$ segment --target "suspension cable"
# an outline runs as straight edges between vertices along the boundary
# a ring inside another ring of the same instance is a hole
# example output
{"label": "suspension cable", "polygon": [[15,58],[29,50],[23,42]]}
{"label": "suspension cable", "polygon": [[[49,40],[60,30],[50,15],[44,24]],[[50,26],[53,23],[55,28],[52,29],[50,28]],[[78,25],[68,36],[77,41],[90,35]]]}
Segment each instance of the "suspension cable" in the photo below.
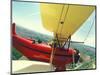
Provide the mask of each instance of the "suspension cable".
{"label": "suspension cable", "polygon": [[71,34],[69,37],[68,49],[69,51],[71,39]]}
{"label": "suspension cable", "polygon": [[86,37],[83,42],[84,42],[83,45],[84,50],[85,48],[85,42],[89,36],[90,33],[94,24],[95,20],[95,17],[91,24],[91,26],[89,32],[88,32]]}
{"label": "suspension cable", "polygon": [[[71,35],[70,35],[63,45],[62,47],[63,49],[66,44],[69,39],[69,43],[71,39]],[[68,46],[70,46],[69,44]]]}
{"label": "suspension cable", "polygon": [[91,24],[90,30],[88,32],[83,42],[85,42],[87,39],[91,31],[95,21],[95,19],[94,19]]}

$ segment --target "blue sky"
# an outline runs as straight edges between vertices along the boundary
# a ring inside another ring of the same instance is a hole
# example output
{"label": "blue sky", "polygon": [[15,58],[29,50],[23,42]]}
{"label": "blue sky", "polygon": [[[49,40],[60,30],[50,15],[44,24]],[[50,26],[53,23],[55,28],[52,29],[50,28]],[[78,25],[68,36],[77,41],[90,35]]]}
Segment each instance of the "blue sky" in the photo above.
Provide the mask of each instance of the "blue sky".
{"label": "blue sky", "polygon": [[[43,25],[42,25],[40,13],[39,3],[34,3],[20,2],[13,2],[12,15],[13,22],[14,22],[18,25],[28,29],[32,30],[45,34],[53,36],[53,33],[48,31],[49,30],[44,29]],[[92,24],[93,22],[93,26],[91,30],[89,35],[85,41],[85,44],[95,47],[95,12],[93,12],[89,18],[88,18],[86,22],[84,22],[84,24],[79,28],[81,29],[78,29],[72,37],[72,40],[80,41],[83,42],[87,35],[89,31]]]}
{"label": "blue sky", "polygon": [[36,32],[44,33],[48,35],[52,35],[53,34],[45,29],[44,28],[42,25],[40,13],[39,4],[38,3],[34,3],[20,2],[13,2],[13,7],[12,12],[13,16],[12,19],[13,17],[13,22],[14,22],[18,23],[16,24],[25,28],[27,28],[31,30],[38,31]]}

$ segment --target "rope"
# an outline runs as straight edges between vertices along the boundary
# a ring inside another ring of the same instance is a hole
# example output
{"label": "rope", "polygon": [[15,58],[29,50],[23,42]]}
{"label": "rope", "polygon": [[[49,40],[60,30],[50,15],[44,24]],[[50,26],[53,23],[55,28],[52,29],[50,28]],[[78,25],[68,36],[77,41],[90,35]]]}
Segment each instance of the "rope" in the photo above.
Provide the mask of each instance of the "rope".
{"label": "rope", "polygon": [[55,68],[54,67],[52,63],[53,62],[54,52],[54,50],[56,49],[52,48],[50,59],[51,70]]}
{"label": "rope", "polygon": [[69,37],[68,49],[69,50],[71,38],[71,34]]}
{"label": "rope", "polygon": [[89,31],[86,36],[86,37],[83,42],[85,42],[87,39],[91,31],[95,21],[95,19],[94,19],[91,24],[90,30]]}
{"label": "rope", "polygon": [[[71,34],[66,41],[64,43],[62,47],[63,49],[69,39],[69,43],[71,39]],[[69,46],[70,42],[68,45],[69,48],[70,44]]]}
{"label": "rope", "polygon": [[61,47],[60,44],[58,37],[58,35],[56,33],[57,42],[59,46],[60,47]]}

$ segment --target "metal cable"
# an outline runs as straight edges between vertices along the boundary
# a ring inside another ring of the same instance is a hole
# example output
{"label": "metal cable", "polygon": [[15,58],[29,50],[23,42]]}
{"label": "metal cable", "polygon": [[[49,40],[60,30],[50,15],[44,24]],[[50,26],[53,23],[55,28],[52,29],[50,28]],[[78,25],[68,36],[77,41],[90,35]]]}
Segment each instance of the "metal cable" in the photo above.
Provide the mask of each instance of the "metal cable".
{"label": "metal cable", "polygon": [[87,39],[91,31],[95,21],[95,19],[94,19],[91,24],[90,30],[89,31],[86,36],[86,37],[83,42],[85,42]]}

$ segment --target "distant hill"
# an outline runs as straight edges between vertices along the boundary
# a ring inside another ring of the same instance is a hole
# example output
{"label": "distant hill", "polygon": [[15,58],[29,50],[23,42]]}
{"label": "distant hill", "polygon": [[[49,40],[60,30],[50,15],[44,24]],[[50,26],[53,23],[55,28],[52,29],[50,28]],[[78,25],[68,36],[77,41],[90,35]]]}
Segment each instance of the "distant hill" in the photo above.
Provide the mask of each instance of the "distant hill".
{"label": "distant hill", "polygon": [[77,49],[84,54],[91,56],[91,58],[93,58],[97,55],[95,55],[96,49],[95,48],[90,46],[84,45],[84,43],[71,43],[71,48],[73,48]]}
{"label": "distant hill", "polygon": [[42,34],[35,31],[29,30],[19,26],[16,26],[16,30],[17,34],[18,34],[23,37],[29,38],[37,40],[42,40],[43,42],[47,42],[53,39],[53,37],[48,35]]}

